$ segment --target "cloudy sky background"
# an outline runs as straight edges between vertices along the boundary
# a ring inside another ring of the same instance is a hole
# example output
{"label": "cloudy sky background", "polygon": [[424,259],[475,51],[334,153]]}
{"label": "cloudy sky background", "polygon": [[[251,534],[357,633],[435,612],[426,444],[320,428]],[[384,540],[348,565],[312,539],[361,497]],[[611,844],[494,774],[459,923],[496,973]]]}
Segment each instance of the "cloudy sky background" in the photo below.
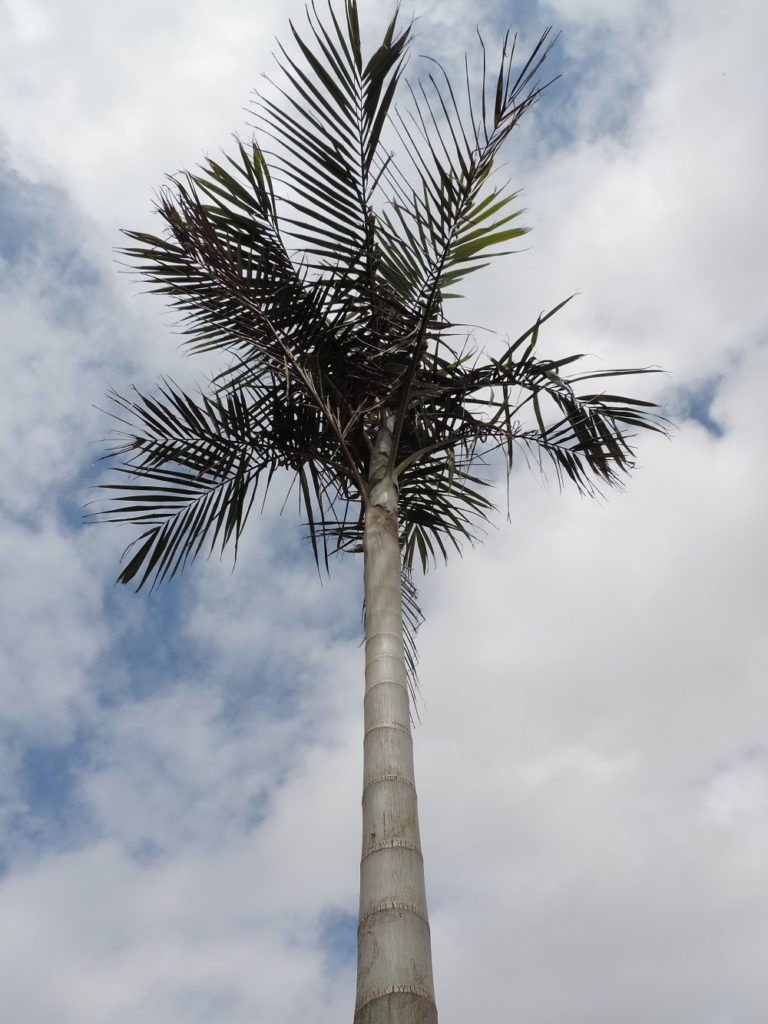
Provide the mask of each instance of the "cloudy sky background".
{"label": "cloudy sky background", "polygon": [[[544,1024],[762,1024],[768,1017],[764,954],[768,940],[768,654],[766,598],[768,307],[765,201],[768,9],[758,0],[668,0],[571,0],[518,4],[450,0],[422,16],[415,51],[456,60],[480,23],[490,41],[511,21],[529,39],[550,22],[564,31],[553,67],[565,74],[519,131],[507,155],[510,176],[524,188],[530,247],[476,280],[455,316],[514,336],[566,294],[582,293],[547,331],[548,352],[590,351],[604,365],[659,365],[669,372],[647,384],[678,423],[672,440],[641,438],[638,469],[624,493],[596,503],[537,480],[521,466],[511,480],[509,524],[500,513],[483,545],[422,581],[421,722],[414,736],[441,1024],[474,1020]],[[162,372],[187,380],[204,369],[180,357],[167,313],[115,269],[119,227],[152,228],[152,193],[166,173],[195,163],[247,128],[248,97],[300,3],[184,0],[0,0],[0,303],[3,343],[0,389],[0,1006],[4,1019],[32,1024],[254,1024],[336,1024],[352,1015],[362,733],[359,562],[339,562],[321,587],[292,509],[252,521],[237,570],[212,559],[151,598],[113,587],[124,537],[118,529],[80,525],[107,421],[97,408],[108,385],[148,384]],[[381,26],[389,5],[362,4],[371,27]]]}

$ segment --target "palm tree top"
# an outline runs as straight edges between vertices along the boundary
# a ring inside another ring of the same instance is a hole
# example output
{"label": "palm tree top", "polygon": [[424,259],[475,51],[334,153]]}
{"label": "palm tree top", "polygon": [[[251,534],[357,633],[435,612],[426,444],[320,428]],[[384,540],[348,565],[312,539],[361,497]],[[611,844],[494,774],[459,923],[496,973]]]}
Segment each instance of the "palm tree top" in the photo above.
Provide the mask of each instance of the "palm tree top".
{"label": "palm tree top", "polygon": [[122,250],[142,278],[175,307],[189,352],[220,352],[226,363],[204,394],[191,394],[167,379],[152,393],[111,394],[119,426],[110,456],[117,458],[118,481],[105,484],[108,500],[99,517],[140,527],[118,579],[154,585],[178,573],[192,557],[237,543],[250,512],[277,480],[297,487],[316,559],[326,562],[330,551],[360,548],[365,507],[393,502],[398,513],[405,567],[426,566],[475,534],[492,507],[482,466],[500,452],[509,473],[519,453],[586,493],[617,484],[633,464],[632,431],[665,429],[652,403],[615,394],[612,379],[654,371],[642,368],[578,373],[579,354],[555,361],[539,356],[540,329],[570,300],[558,303],[499,353],[474,351],[446,310],[463,278],[504,254],[523,233],[516,194],[492,174],[502,145],[548,84],[538,78],[554,38],[547,29],[528,58],[518,63],[514,36],[506,35],[493,74],[481,40],[477,76],[467,68],[459,88],[434,61],[424,79],[407,86],[405,108],[393,104],[403,76],[411,30],[395,13],[374,53],[363,55],[356,2],[348,0],[339,15],[331,4],[321,18],[312,3],[303,34],[292,23],[293,48],[278,48],[279,81],[255,102],[255,140],[237,141],[231,154],[171,179],[157,199],[163,234],[126,231],[133,244]]}

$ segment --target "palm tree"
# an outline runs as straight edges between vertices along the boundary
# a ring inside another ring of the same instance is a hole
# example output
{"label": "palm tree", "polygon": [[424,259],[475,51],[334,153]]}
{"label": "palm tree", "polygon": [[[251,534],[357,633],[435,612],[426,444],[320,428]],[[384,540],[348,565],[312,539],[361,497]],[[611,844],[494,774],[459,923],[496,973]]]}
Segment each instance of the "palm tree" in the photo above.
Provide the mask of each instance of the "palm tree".
{"label": "palm tree", "polygon": [[654,405],[611,393],[608,379],[649,370],[572,372],[581,355],[551,361],[538,355],[541,328],[565,303],[540,316],[515,341],[492,353],[476,350],[445,312],[457,284],[523,234],[514,194],[491,173],[505,139],[546,88],[537,78],[553,39],[548,29],[525,61],[516,64],[514,38],[504,37],[497,71],[489,73],[481,40],[477,71],[467,69],[459,90],[436,62],[423,80],[407,89],[407,111],[393,107],[412,29],[392,18],[377,49],[363,57],[356,0],[346,0],[343,11],[308,9],[304,36],[291,24],[295,48],[278,50],[281,78],[256,103],[257,142],[237,142],[232,155],[171,179],[157,200],[163,235],[127,232],[133,243],[125,252],[133,268],[177,309],[189,351],[224,353],[227,363],[204,394],[189,393],[167,379],[152,393],[111,394],[119,424],[110,454],[120,463],[99,517],[140,527],[118,580],[154,586],[178,573],[199,554],[236,546],[254,503],[275,486],[295,486],[318,566],[338,551],[364,554],[365,654],[363,830],[355,1024],[422,1024],[437,1021],[413,768],[409,700],[418,612],[411,576],[477,535],[493,506],[487,494],[490,457],[499,452],[509,475],[518,454],[588,494],[615,483],[633,466],[632,429],[664,430]]}

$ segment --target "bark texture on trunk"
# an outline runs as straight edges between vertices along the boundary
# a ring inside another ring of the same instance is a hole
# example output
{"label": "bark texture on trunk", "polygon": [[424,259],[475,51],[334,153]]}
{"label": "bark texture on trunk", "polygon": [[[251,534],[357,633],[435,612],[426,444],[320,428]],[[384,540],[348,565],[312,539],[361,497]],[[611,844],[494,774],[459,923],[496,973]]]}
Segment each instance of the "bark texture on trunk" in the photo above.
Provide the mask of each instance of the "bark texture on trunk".
{"label": "bark texture on trunk", "polygon": [[366,511],[364,547],[366,644],[363,818],[358,955],[357,994],[354,1024],[437,1024],[432,974],[431,949],[415,790],[408,694],[404,658],[399,547],[396,512],[381,505],[371,505]]}

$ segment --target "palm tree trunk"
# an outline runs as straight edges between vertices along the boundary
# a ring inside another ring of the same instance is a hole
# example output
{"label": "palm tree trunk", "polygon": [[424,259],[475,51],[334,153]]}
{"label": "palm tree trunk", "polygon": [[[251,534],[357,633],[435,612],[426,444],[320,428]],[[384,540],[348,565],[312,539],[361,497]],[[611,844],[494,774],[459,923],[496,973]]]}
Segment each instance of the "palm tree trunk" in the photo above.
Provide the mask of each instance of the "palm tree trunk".
{"label": "palm tree trunk", "polygon": [[432,974],[431,951],[415,790],[408,692],[405,670],[401,594],[401,556],[397,530],[396,491],[393,482],[381,504],[371,504],[366,510],[364,541],[365,628],[366,640],[363,816],[357,990],[354,1024],[437,1024]]}

